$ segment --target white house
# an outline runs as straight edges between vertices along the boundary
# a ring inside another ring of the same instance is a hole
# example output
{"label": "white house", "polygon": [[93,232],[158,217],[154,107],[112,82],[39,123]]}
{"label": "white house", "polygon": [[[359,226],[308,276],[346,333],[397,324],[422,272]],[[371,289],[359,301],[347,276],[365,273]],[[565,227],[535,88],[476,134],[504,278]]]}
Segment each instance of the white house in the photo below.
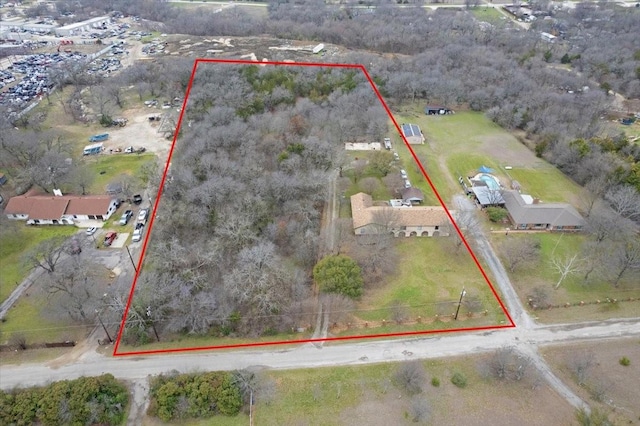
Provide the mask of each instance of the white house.
{"label": "white house", "polygon": [[28,225],[79,225],[88,220],[98,220],[107,221],[117,208],[117,200],[109,196],[67,196],[27,195],[12,197],[8,202],[4,212],[9,219],[20,220],[26,220]]}

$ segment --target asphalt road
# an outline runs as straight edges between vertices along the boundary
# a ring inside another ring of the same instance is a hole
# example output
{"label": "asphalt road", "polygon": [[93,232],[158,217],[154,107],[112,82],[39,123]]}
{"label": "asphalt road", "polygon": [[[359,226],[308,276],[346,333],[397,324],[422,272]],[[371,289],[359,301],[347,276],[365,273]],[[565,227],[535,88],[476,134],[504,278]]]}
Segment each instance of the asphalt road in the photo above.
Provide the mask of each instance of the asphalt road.
{"label": "asphalt road", "polygon": [[137,380],[174,370],[185,372],[217,370],[232,370],[258,366],[274,369],[290,369],[367,364],[417,359],[442,358],[486,352],[507,346],[511,346],[526,353],[533,346],[557,344],[578,341],[598,340],[634,336],[640,336],[640,319],[539,327],[528,330],[518,328],[460,334],[447,334],[425,338],[360,342],[319,346],[306,344],[293,348],[279,350],[273,347],[262,350],[197,352],[155,356],[135,357],[109,357],[91,351],[74,362],[56,369],[42,364],[25,364],[13,366],[2,366],[0,373],[0,389],[10,389],[16,386],[26,386],[43,385],[52,381],[110,373],[120,379]]}

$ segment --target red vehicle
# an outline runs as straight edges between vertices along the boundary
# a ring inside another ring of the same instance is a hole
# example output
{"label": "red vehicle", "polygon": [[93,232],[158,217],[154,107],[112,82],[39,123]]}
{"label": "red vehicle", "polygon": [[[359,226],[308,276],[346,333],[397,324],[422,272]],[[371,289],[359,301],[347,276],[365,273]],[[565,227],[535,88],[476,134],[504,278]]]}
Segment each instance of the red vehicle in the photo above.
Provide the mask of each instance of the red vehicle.
{"label": "red vehicle", "polygon": [[117,237],[117,233],[113,231],[111,231],[107,233],[104,238],[104,243],[103,243],[105,247],[111,246],[111,245],[116,238]]}

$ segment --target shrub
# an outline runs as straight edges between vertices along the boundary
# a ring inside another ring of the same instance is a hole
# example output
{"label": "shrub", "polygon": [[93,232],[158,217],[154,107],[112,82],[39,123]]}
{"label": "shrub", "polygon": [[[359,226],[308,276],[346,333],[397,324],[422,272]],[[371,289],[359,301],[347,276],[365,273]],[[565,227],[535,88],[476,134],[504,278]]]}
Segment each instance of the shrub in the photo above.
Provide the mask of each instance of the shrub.
{"label": "shrub", "polygon": [[626,357],[622,357],[619,361],[620,365],[625,366],[629,366],[631,362],[630,363],[630,359]]}
{"label": "shrub", "polygon": [[411,400],[408,413],[406,413],[409,418],[415,423],[425,423],[429,419],[430,415],[430,406],[428,402],[424,397],[420,397],[416,396]]}
{"label": "shrub", "polygon": [[498,207],[488,207],[486,210],[488,217],[492,222],[497,222],[495,223],[501,222],[506,218],[508,213],[505,209]]}
{"label": "shrub", "polygon": [[457,372],[452,376],[451,381],[454,385],[460,388],[465,388],[467,384],[467,380],[465,376],[461,373]]}
{"label": "shrub", "polygon": [[353,299],[360,297],[363,291],[363,279],[361,270],[357,263],[349,257],[344,255],[334,255],[325,257],[316,264],[313,270],[313,276],[320,289],[326,293],[335,293],[344,295]]}
{"label": "shrub", "polygon": [[440,381],[439,378],[435,377],[433,377],[431,381],[432,386],[437,387],[441,386],[440,385]]}
{"label": "shrub", "polygon": [[404,362],[398,365],[394,377],[397,385],[411,395],[421,393],[426,378],[426,374],[422,363],[418,361],[410,361],[408,362]]}

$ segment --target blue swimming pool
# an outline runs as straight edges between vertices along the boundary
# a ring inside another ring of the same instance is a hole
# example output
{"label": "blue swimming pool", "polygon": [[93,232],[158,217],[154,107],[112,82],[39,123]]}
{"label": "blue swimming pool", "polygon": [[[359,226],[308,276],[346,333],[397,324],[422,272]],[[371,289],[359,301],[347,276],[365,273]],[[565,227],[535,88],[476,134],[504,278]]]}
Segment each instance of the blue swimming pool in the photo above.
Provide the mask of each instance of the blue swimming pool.
{"label": "blue swimming pool", "polygon": [[486,183],[487,187],[491,190],[499,190],[500,186],[498,180],[494,176],[487,174],[480,174],[480,179]]}

